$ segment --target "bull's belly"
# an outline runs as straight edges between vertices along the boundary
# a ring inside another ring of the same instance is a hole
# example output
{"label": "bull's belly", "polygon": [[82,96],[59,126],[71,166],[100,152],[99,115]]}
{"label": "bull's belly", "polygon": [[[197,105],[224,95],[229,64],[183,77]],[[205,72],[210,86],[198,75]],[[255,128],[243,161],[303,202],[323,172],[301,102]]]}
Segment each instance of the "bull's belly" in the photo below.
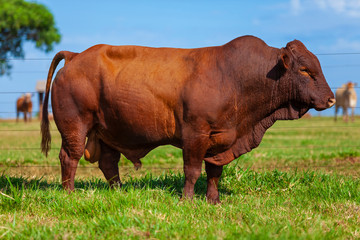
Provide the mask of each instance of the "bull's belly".
{"label": "bull's belly", "polygon": [[100,122],[96,129],[97,135],[103,142],[122,153],[124,155],[131,160],[139,159],[145,156],[151,150],[161,145],[171,144],[176,146],[179,145],[179,136],[177,136],[176,124],[174,123],[175,119],[153,118],[149,117],[145,119],[144,117],[124,116],[118,115],[118,119],[112,116],[111,119],[107,118]]}
{"label": "bull's belly", "polygon": [[112,137],[114,136],[109,137],[106,133],[100,132],[98,136],[101,140],[114,149],[115,149],[125,156],[128,160],[138,160],[144,157],[148,153],[152,150],[159,146],[164,145],[171,144],[176,145],[177,140],[169,139],[149,139],[145,137],[140,136],[120,135],[117,137]]}

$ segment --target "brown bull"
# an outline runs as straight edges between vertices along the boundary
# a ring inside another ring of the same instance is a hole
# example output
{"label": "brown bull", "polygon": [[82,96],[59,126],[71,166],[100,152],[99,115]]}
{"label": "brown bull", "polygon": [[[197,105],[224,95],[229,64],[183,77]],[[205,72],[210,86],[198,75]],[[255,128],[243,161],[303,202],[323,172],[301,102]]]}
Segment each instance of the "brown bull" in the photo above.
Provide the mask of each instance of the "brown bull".
{"label": "brown bull", "polygon": [[100,168],[111,185],[120,183],[118,168],[119,154],[124,154],[137,167],[141,166],[140,159],[153,149],[160,145],[170,144],[183,149],[185,181],[183,197],[192,198],[194,194],[194,185],[200,175],[204,159],[207,176],[207,198],[210,202],[219,203],[218,182],[223,170],[223,166],[258,146],[266,130],[278,120],[297,119],[304,115],[310,108],[322,110],[332,106],[336,100],[325,79],[318,60],[299,40],[292,41],[284,48],[278,49],[267,46],[262,40],[252,36],[243,36],[221,46],[192,49],[156,48],[133,46],[120,46],[96,45],[81,53],[59,52],[54,58],[49,70],[42,119],[42,150],[46,155],[50,147],[50,135],[47,109],[51,80],[56,67],[61,60],[65,58],[65,65],[57,74],[52,87],[52,104],[54,119],[62,137],[62,144],[59,157],[61,163],[63,187],[69,191],[74,190],[74,178],[79,159],[84,153],[86,159],[92,162],[98,161]]}
{"label": "brown bull", "polygon": [[29,93],[27,93],[18,98],[16,104],[16,121],[18,122],[20,112],[22,112],[24,116],[24,121],[27,122],[28,120],[31,121],[32,111],[32,107],[31,94]]}

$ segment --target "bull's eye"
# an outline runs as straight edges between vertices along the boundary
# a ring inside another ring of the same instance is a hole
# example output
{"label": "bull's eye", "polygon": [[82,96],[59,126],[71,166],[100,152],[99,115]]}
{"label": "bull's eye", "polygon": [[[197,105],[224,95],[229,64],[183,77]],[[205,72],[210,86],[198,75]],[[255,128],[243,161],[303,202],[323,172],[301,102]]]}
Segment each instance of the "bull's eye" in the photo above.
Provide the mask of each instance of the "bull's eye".
{"label": "bull's eye", "polygon": [[302,74],[310,77],[314,80],[316,80],[314,76],[308,68],[304,67],[300,68],[300,73]]}
{"label": "bull's eye", "polygon": [[304,74],[309,74],[309,70],[307,68],[303,67],[301,69],[300,67],[300,72]]}
{"label": "bull's eye", "polygon": [[300,72],[305,75],[309,76],[313,78],[313,76],[309,69],[305,67],[301,67],[303,68],[300,68]]}

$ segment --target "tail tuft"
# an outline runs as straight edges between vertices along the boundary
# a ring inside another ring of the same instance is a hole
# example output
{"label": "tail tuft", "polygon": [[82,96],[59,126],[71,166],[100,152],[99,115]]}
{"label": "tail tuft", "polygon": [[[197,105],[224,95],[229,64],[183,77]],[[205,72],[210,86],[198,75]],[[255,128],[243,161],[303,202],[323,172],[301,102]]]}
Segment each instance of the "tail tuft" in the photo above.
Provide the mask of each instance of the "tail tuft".
{"label": "tail tuft", "polygon": [[41,122],[41,131],[42,135],[41,148],[42,153],[44,153],[47,158],[48,154],[48,153],[51,148],[51,141],[50,126],[48,117],[44,118],[43,118]]}

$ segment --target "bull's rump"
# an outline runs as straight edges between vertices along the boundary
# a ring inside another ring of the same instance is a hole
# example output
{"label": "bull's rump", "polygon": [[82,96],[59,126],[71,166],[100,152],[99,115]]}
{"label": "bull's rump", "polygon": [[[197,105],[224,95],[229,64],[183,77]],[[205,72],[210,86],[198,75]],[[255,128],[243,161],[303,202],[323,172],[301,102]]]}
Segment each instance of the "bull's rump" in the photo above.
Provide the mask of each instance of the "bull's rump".
{"label": "bull's rump", "polygon": [[176,142],[179,137],[177,117],[182,112],[181,91],[188,80],[193,68],[187,59],[191,50],[187,49],[150,48],[144,47],[126,46],[116,47],[104,45],[98,45],[87,50],[77,56],[60,71],[53,84],[53,98],[54,116],[60,132],[64,129],[69,128],[60,118],[74,118],[74,121],[81,121],[94,126],[99,133],[99,137],[116,148],[138,148],[142,146],[165,144]]}

